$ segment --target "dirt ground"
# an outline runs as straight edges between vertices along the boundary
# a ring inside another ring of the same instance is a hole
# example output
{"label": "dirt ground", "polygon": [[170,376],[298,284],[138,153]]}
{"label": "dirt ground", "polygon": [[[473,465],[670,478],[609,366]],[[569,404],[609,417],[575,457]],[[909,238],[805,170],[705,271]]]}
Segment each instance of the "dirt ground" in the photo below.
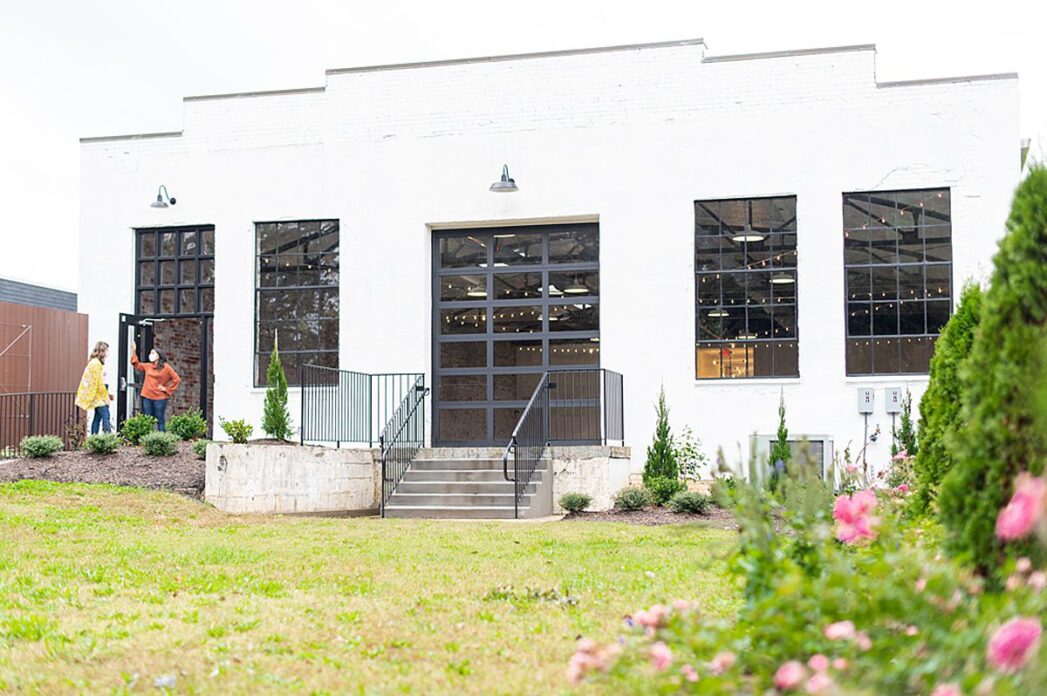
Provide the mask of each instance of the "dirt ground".
{"label": "dirt ground", "polygon": [[653,507],[638,511],[623,511],[613,510],[602,512],[584,512],[567,514],[562,521],[583,522],[622,522],[639,525],[650,526],[687,523],[698,523],[708,526],[726,529],[736,529],[737,525],[731,511],[713,506],[705,514],[677,513],[665,508]]}
{"label": "dirt ground", "polygon": [[19,459],[0,462],[0,483],[29,479],[61,482],[104,483],[173,491],[197,499],[203,499],[205,476],[205,461],[197,459],[189,442],[179,442],[177,454],[167,457],[145,455],[139,447],[124,446],[111,455],[101,455],[80,451],[59,452],[51,457],[35,459]]}

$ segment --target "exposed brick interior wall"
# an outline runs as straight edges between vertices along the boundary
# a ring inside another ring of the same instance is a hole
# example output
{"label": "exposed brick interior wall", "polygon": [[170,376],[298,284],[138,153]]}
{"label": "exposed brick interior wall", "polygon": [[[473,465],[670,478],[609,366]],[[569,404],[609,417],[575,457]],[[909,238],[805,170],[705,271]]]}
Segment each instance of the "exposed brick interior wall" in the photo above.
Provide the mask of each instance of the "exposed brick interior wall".
{"label": "exposed brick interior wall", "polygon": [[201,379],[207,379],[207,410],[206,414],[210,430],[213,420],[214,375],[213,370],[213,320],[208,319],[207,349],[207,375],[201,375],[202,362],[201,341],[201,318],[175,318],[156,323],[154,333],[154,346],[163,351],[172,367],[177,371],[182,380],[179,388],[169,400],[167,415],[168,420],[175,415],[200,408]]}

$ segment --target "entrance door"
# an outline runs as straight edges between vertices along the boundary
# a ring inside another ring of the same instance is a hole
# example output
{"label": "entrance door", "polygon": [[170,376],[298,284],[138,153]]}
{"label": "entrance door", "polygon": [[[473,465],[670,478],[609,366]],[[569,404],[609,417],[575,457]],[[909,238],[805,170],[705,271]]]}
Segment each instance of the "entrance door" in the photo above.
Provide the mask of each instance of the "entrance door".
{"label": "entrance door", "polygon": [[139,357],[146,356],[153,346],[154,329],[152,324],[158,319],[120,313],[120,330],[118,342],[118,357],[117,414],[117,426],[129,417],[139,412],[141,405],[138,397],[141,386],[141,375],[129,367],[130,343],[136,344]]}
{"label": "entrance door", "polygon": [[505,445],[543,373],[552,367],[599,366],[599,225],[589,224],[530,226],[440,231],[433,234],[433,309],[434,443],[438,445]]}

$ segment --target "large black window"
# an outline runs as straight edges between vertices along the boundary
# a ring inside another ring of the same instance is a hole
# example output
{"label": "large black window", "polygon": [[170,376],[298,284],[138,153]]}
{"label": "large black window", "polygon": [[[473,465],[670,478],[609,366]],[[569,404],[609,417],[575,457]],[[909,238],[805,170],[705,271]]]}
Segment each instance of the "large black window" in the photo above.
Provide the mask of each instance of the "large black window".
{"label": "large black window", "polygon": [[950,194],[948,189],[916,190],[843,194],[847,332],[846,347],[846,371],[850,375],[927,373],[936,338],[950,316],[952,291],[951,272],[952,268]]}
{"label": "large black window", "polygon": [[695,201],[696,339],[696,375],[698,379],[773,377],[798,377],[796,197],[775,197],[768,198]]}
{"label": "large black window", "polygon": [[146,316],[193,316],[214,314],[215,267],[214,226],[195,226],[136,230],[136,313]]}
{"label": "large black window", "polygon": [[306,363],[338,368],[339,306],[339,222],[334,220],[256,223],[256,291],[255,386],[266,385],[266,371],[274,342],[278,336],[280,354],[289,385],[301,384],[300,369]]}

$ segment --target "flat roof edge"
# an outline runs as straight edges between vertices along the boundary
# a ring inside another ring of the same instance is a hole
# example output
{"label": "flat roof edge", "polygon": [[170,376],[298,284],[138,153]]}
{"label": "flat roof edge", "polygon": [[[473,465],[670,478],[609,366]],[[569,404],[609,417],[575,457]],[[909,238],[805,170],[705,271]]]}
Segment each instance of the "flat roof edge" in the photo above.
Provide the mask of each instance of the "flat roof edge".
{"label": "flat roof edge", "polygon": [[346,68],[329,69],[325,71],[325,75],[331,75],[420,68],[508,61],[526,59],[535,59],[623,51],[702,45],[706,45],[703,38],[683,40],[630,44],[574,49],[568,49],[477,57],[376,65]]}
{"label": "flat roof edge", "polygon": [[972,75],[940,78],[933,78],[899,81],[892,81],[878,82],[876,87],[900,87],[955,83],[1004,80],[1018,80],[1018,72],[1010,72],[1008,73],[1003,73]]}
{"label": "flat roof edge", "polygon": [[196,95],[183,97],[183,102],[192,102],[233,98],[256,97],[291,95],[310,93],[321,93],[326,90],[326,86],[317,86],[315,87],[291,88],[286,89],[253,91],[243,92],[202,95]]}
{"label": "flat roof edge", "polygon": [[170,132],[161,132],[130,134],[82,137],[78,139],[80,143],[92,143],[125,140],[137,140],[176,137],[182,137],[183,131],[172,131]]}
{"label": "flat roof edge", "polygon": [[708,56],[703,59],[703,63],[727,62],[749,60],[769,59],[787,57],[814,55],[832,53],[860,51],[876,51],[876,44],[859,44],[842,46],[778,51],[717,56]]}

